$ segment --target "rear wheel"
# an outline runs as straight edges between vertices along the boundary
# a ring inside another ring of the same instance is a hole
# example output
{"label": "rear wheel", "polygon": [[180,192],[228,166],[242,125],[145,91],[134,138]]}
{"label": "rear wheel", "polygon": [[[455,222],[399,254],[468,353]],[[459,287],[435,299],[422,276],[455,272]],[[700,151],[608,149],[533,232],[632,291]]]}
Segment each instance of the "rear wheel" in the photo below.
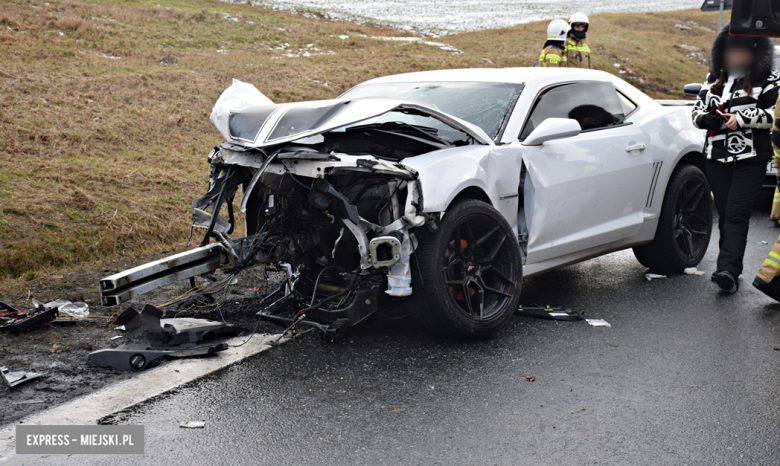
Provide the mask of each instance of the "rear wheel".
{"label": "rear wheel", "polygon": [[477,200],[465,200],[452,205],[434,233],[424,229],[418,233],[419,245],[414,255],[412,267],[414,292],[412,297],[413,313],[430,331],[449,337],[485,337],[495,332],[512,316],[518,305],[522,278],[522,264],[520,248],[511,228],[501,214],[488,204]]}
{"label": "rear wheel", "polygon": [[709,244],[712,228],[713,210],[709,184],[703,172],[695,166],[687,165],[677,168],[670,179],[665,195],[655,237],[650,243],[634,248],[634,253],[639,262],[653,271],[661,273],[681,273],[685,268],[697,266],[706,253]]}

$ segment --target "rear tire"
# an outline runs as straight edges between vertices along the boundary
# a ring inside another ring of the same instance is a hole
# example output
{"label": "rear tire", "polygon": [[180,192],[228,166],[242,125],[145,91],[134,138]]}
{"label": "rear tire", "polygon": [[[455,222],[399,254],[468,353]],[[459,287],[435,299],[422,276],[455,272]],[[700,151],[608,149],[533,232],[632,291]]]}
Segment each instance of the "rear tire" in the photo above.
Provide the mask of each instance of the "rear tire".
{"label": "rear tire", "polygon": [[676,168],[669,182],[665,194],[654,241],[632,249],[639,262],[654,272],[667,274],[682,273],[684,269],[698,265],[707,251],[712,230],[713,210],[710,187],[704,173],[697,167],[690,165],[684,165]]}
{"label": "rear tire", "polygon": [[506,323],[518,307],[522,278],[522,261],[520,248],[512,229],[502,215],[490,205],[481,201],[468,199],[452,204],[434,233],[422,227],[417,232],[419,245],[411,260],[414,290],[410,302],[415,317],[428,329],[442,336],[479,338],[489,336]]}

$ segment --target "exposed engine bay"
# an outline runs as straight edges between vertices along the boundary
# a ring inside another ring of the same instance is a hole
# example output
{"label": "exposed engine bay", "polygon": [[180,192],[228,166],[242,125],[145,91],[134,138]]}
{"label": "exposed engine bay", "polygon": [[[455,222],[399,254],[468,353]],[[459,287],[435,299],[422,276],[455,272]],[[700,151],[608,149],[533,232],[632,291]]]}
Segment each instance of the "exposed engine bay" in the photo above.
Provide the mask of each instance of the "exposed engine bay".
{"label": "exposed engine bay", "polygon": [[[235,271],[260,264],[272,264],[289,271],[290,278],[284,305],[317,321],[330,324],[345,318],[341,325],[359,323],[376,310],[378,293],[382,292],[395,297],[409,296],[412,292],[409,260],[415,241],[412,229],[425,224],[428,219],[421,215],[423,201],[414,173],[399,164],[370,156],[321,151],[325,147],[304,147],[288,144],[268,152],[223,144],[210,154],[211,173],[210,188],[204,196],[193,202],[193,229],[206,229],[201,245],[206,245],[212,238],[224,246],[231,256],[229,267]],[[244,194],[240,208],[245,217],[245,236],[237,240],[227,239],[234,229],[233,214],[228,221],[212,214],[227,204],[229,212],[239,186]],[[359,145],[358,140],[338,138],[333,145]]]}

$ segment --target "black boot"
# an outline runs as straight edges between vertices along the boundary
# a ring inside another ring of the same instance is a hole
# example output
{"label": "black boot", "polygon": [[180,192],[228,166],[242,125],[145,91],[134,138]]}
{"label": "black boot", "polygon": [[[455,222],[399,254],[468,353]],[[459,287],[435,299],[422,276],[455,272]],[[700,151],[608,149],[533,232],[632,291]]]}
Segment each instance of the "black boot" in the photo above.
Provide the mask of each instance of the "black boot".
{"label": "black boot", "polygon": [[757,289],[773,299],[780,301],[780,280],[772,280],[769,284],[762,279],[757,276],[754,280],[753,285]]}
{"label": "black boot", "polygon": [[739,287],[738,282],[735,276],[730,272],[723,270],[716,273],[715,280],[720,288],[724,291],[730,292],[732,293],[738,291]]}

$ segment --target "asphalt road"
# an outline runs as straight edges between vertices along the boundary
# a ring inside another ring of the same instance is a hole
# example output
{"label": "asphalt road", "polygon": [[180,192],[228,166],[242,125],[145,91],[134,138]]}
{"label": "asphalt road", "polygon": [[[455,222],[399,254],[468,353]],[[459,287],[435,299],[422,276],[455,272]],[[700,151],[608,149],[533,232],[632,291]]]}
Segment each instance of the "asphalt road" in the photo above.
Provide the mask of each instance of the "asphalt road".
{"label": "asphalt road", "polygon": [[[341,342],[327,343],[312,338],[288,343],[117,417],[117,423],[145,425],[146,456],[57,456],[35,460],[34,464],[110,464],[115,465],[242,464],[373,464],[509,465],[514,464],[751,465],[780,464],[780,350],[780,306],[749,285],[770,247],[780,231],[767,222],[768,210],[758,208],[752,221],[742,289],[735,295],[723,295],[709,279],[716,255],[716,235],[700,268],[706,276],[677,276],[649,281],[630,251],[617,253],[525,281],[522,303],[558,303],[608,321],[612,328],[592,328],[584,322],[553,322],[515,316],[492,340],[477,342],[454,342],[433,338],[409,320],[391,322],[379,319]],[[206,420],[206,429],[181,429],[178,424],[191,420]]]}

